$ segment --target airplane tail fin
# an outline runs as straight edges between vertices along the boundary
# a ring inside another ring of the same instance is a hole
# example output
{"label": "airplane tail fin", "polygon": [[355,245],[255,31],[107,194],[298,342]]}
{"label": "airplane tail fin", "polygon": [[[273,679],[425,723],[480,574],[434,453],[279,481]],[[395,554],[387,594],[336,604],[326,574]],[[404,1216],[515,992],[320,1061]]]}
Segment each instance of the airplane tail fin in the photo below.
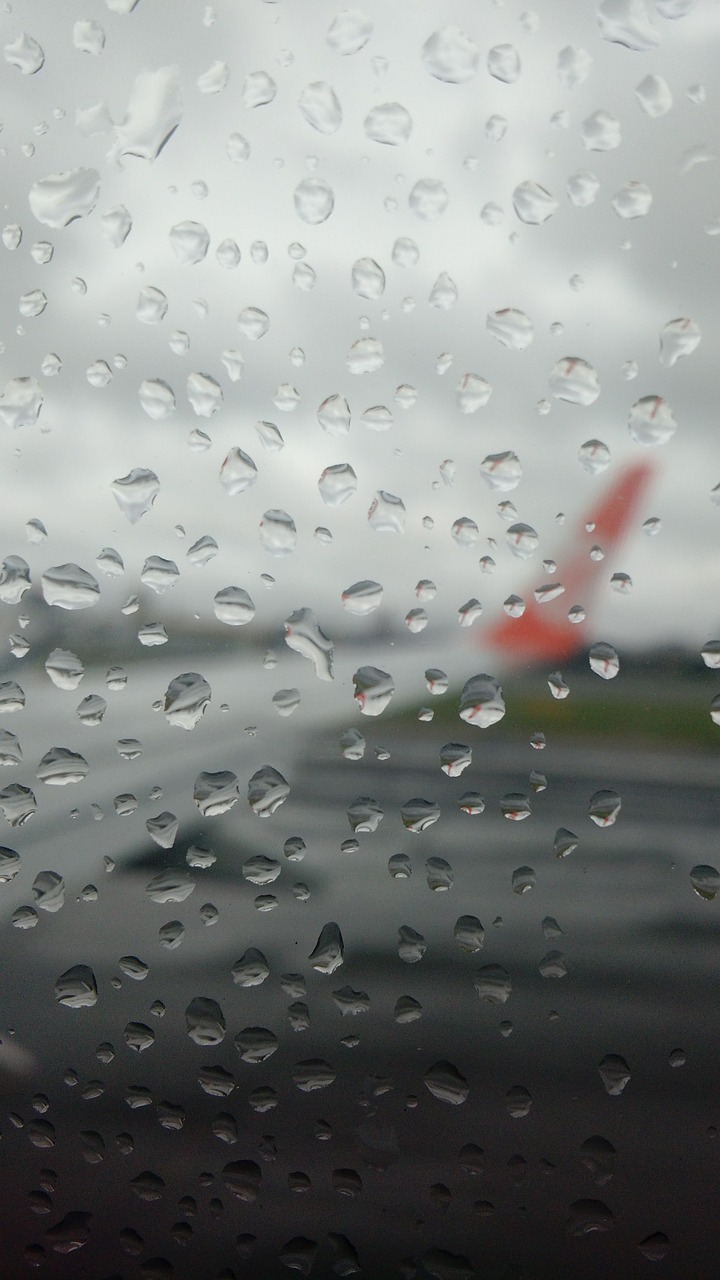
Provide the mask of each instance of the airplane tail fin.
{"label": "airplane tail fin", "polygon": [[[608,565],[637,517],[638,509],[644,498],[654,471],[652,463],[641,462],[627,466],[575,528],[558,560],[557,580],[564,588],[562,595],[541,604],[532,596],[526,600],[526,611],[518,618],[504,617],[482,634],[482,643],[501,653],[515,665],[566,661],[577,653],[586,642],[585,627],[569,622],[567,614],[572,605],[582,605],[588,612],[598,586],[607,577]],[[604,557],[599,561],[591,560],[590,553],[594,545],[601,548]]]}

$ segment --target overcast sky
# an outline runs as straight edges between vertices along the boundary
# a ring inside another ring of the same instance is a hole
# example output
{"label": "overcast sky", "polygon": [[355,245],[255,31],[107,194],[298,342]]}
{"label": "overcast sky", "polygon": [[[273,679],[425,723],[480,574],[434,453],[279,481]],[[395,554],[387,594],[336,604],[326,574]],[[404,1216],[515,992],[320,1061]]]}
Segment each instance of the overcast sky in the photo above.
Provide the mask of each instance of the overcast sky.
{"label": "overcast sky", "polygon": [[[361,578],[383,583],[385,615],[400,627],[421,577],[438,583],[430,623],[449,622],[469,596],[498,611],[510,591],[522,595],[549,578],[540,561],[556,556],[561,581],[563,539],[627,462],[652,457],[658,471],[635,532],[607,570],[595,628],[617,643],[681,639],[696,648],[717,630],[718,519],[709,491],[720,482],[720,437],[716,428],[720,198],[716,155],[719,9],[707,0],[670,19],[671,5],[611,0],[599,17],[591,3],[477,5],[464,0],[442,9],[426,0],[363,1],[364,19],[338,19],[338,3],[184,4],[182,24],[171,0],[65,3],[19,0],[4,11],[4,223],[23,229],[18,247],[0,250],[4,280],[3,385],[20,376],[38,379],[44,399],[37,423],[1,432],[3,553],[24,555],[36,579],[46,567],[72,561],[97,574],[94,558],[104,545],[117,548],[127,567],[122,579],[100,578],[109,618],[138,589],[159,617],[192,611],[211,619],[214,592],[232,583],[249,590],[267,626],[299,607],[313,607],[329,629],[347,621],[339,594]],[[93,208],[65,226],[48,226],[48,176],[93,170],[100,187]],[[649,448],[631,438],[626,421],[634,403],[652,395],[667,401],[678,427],[668,442]],[[132,526],[119,511],[110,484],[137,467],[155,471],[162,487],[152,509]],[[596,370],[599,393],[590,405],[553,397],[550,374],[564,357],[581,358]],[[258,541],[258,522],[271,507],[289,512],[297,527],[296,550],[276,559]],[[511,556],[497,504],[505,499],[539,534],[539,549],[528,563]],[[696,349],[670,366],[660,362],[660,331],[673,319],[689,318],[702,336]],[[220,464],[233,446],[253,457],[259,480],[245,492],[230,497],[219,483]],[[138,582],[143,560],[151,553],[176,560],[179,584],[157,603]],[[489,312],[521,310],[532,324],[531,344],[508,350],[487,329]],[[516,452],[524,474],[513,491],[493,493],[479,473],[487,454]],[[366,516],[378,489],[400,497],[406,508],[405,534],[375,531]],[[352,465],[358,490],[338,508],[325,505],[316,485],[325,467]],[[178,261],[169,231],[189,219],[207,229],[210,248],[196,264]],[[217,380],[224,403],[211,417],[198,416],[187,397],[187,379],[196,372]],[[347,399],[353,416],[348,435],[330,436],[317,423],[318,405],[333,394]],[[153,378],[169,384],[177,406],[166,420],[154,421],[142,407],[138,389]],[[352,288],[352,266],[360,258],[373,258],[386,277],[381,297],[361,297]],[[473,414],[459,411],[455,386],[468,372],[488,381],[493,393]],[[452,84],[427,42],[442,22],[463,34],[444,35],[465,78]],[[375,370],[356,374],[347,367],[351,346],[365,337],[383,344]],[[164,293],[168,311],[155,325],[137,319],[138,294],[148,286]],[[592,476],[579,464],[578,449],[595,438],[610,450],[607,470]],[[216,538],[220,553],[202,570],[187,563],[186,549],[204,533]],[[102,216],[120,205],[128,209],[133,225],[122,245],[113,245]],[[524,182],[544,188],[524,197],[548,221],[529,225],[514,210],[513,193]],[[254,342],[237,323],[246,307],[264,311],[270,327]],[[328,218],[308,223],[301,185],[309,179],[328,185],[313,190]],[[374,405],[390,409],[394,424],[384,433],[368,429],[361,414]],[[562,61],[587,78],[571,88],[558,74],[558,54],[569,47],[586,52]],[[478,524],[478,541],[458,546],[450,528],[462,516]],[[255,430],[258,420],[276,424],[285,448],[267,450]],[[418,261],[399,266],[392,249],[400,237],[416,242]],[[566,192],[578,172],[596,177],[579,182],[595,199],[581,207]],[[107,386],[90,386],[85,371],[100,359],[113,371]],[[631,574],[635,592],[622,598],[607,585],[618,569]],[[49,538],[31,546],[24,530],[30,516],[44,521]],[[218,263],[216,249],[234,240],[242,256],[234,268]],[[488,72],[489,50],[504,48],[505,81]],[[240,352],[243,376],[233,383],[221,353]],[[431,290],[443,272],[442,297],[458,296],[448,310],[430,303]],[[50,263],[35,262],[31,247],[40,240],[54,245]],[[662,531],[650,539],[639,528],[651,515],[662,518]],[[55,377],[41,372],[49,352],[63,363]],[[495,575],[483,575],[477,562],[487,554],[498,562]],[[197,428],[210,437],[206,450],[188,446]],[[615,203],[648,211],[628,220],[617,213]],[[452,459],[455,483],[446,485],[438,468]],[[331,529],[331,546],[313,536],[318,525]],[[176,333],[187,334],[188,350],[170,348]],[[371,136],[395,128],[395,146]],[[397,105],[365,125],[374,107]]]}

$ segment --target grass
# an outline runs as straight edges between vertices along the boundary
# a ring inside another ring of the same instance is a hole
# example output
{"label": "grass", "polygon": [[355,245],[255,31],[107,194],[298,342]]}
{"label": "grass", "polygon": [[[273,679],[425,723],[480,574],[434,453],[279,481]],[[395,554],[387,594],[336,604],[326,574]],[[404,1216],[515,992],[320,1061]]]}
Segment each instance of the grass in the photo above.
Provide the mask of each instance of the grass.
{"label": "grass", "polygon": [[[518,732],[529,735],[539,730],[554,741],[591,738],[616,743],[623,746],[633,745],[666,749],[671,746],[705,751],[720,747],[720,727],[711,720],[707,706],[696,706],[684,701],[650,702],[643,700],[572,696],[560,701],[540,696],[510,693],[506,698],[506,716],[494,731],[496,735],[509,736]],[[462,724],[458,717],[459,693],[428,701],[435,713],[432,724],[446,727],[457,736]],[[406,708],[383,718],[383,727],[408,728],[417,721],[418,708]]]}

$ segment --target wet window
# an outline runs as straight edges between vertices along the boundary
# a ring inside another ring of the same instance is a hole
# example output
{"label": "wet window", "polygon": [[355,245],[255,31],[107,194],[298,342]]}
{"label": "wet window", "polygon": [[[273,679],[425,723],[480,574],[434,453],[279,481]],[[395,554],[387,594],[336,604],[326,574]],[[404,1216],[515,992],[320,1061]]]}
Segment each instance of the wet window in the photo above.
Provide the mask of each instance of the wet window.
{"label": "wet window", "polygon": [[0,1133],[6,1211],[0,1246],[2,1275],[127,1280],[279,1280],[290,1275],[408,1280],[562,1280],[707,1275],[717,1249],[718,1111],[715,1030],[719,888],[720,615],[716,595],[720,455],[716,446],[719,12],[709,0],[591,0],[582,4],[476,2],[287,0],[13,0],[2,8],[4,64],[2,279],[0,669]]}

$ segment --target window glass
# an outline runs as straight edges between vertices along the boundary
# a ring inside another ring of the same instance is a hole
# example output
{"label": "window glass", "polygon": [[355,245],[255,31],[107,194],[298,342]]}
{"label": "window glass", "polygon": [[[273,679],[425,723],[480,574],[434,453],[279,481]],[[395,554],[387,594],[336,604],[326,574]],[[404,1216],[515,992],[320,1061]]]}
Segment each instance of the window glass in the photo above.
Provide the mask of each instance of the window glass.
{"label": "window glass", "polygon": [[360,0],[360,9],[329,1],[15,0],[4,5],[1,455],[0,892],[3,1274],[138,1280],[361,1276],[428,1280],[710,1275],[716,1251],[717,1113],[715,1043],[720,628],[716,596],[720,465],[713,417],[717,384],[718,8],[707,0],[600,0],[599,5]]}

